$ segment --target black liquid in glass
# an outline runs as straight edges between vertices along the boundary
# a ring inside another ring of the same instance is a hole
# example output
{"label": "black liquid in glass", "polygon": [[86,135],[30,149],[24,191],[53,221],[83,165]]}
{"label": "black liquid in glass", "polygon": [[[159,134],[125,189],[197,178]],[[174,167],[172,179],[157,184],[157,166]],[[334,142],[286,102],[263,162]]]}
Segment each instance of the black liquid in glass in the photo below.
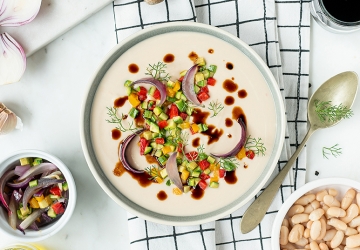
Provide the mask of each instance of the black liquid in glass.
{"label": "black liquid in glass", "polygon": [[360,0],[322,0],[323,4],[324,7],[331,16],[338,20],[345,22],[356,22],[360,21]]}

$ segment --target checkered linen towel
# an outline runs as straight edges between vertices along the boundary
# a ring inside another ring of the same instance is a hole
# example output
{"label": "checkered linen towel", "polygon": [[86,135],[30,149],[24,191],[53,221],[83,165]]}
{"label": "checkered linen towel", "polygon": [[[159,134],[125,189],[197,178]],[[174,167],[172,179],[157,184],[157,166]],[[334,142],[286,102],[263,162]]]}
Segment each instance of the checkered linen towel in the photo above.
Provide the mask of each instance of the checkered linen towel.
{"label": "checkered linen towel", "polygon": [[[287,118],[287,126],[285,142],[277,167],[271,180],[286,163],[289,157],[300,143],[307,130],[307,115],[306,108],[308,97],[309,74],[310,20],[309,1],[291,0],[167,0],[159,4],[151,6],[140,0],[116,0],[113,4],[116,37],[118,42],[133,33],[149,26],[160,23],[178,21],[195,21],[212,25],[225,30],[238,37],[252,47],[262,58],[271,70],[279,84],[279,88],[284,98]],[[305,183],[305,168],[306,154],[305,149],[294,165],[293,170],[285,180],[264,219],[258,227],[248,234],[241,234],[239,227],[243,213],[253,200],[242,208],[226,217],[216,221],[197,226],[177,227],[162,225],[143,220],[128,213],[128,224],[131,250],[156,250],[163,249],[172,250],[207,249],[239,249],[243,250],[252,249],[271,249],[270,240],[272,223],[281,205],[293,190]]]}

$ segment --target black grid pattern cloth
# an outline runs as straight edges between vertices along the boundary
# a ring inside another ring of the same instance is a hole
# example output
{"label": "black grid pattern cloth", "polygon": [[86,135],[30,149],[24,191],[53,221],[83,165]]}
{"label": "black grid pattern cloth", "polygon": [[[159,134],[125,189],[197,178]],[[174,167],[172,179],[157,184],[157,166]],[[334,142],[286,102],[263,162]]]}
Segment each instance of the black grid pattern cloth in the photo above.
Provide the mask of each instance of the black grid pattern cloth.
{"label": "black grid pattern cloth", "polygon": [[[304,137],[307,130],[307,108],[309,77],[310,20],[309,1],[292,0],[165,0],[159,4],[150,6],[141,0],[118,0],[113,3],[116,38],[118,42],[137,31],[152,25],[165,22],[184,21],[189,21],[205,23],[221,28],[238,37],[252,47],[261,57],[268,66],[279,84],[279,88],[284,99],[287,119],[287,128],[284,146],[276,169],[271,179],[279,172]],[[271,249],[270,240],[272,224],[277,212],[286,198],[290,195],[292,191],[305,183],[306,150],[304,150],[294,165],[292,170],[284,181],[274,201],[260,225],[249,234],[241,234],[239,225],[243,214],[252,201],[237,211],[222,219],[197,226],[181,227],[176,227],[161,225],[143,220],[131,214],[127,215],[131,250],[155,250],[162,249],[177,250],[202,249],[206,250],[249,249]]]}

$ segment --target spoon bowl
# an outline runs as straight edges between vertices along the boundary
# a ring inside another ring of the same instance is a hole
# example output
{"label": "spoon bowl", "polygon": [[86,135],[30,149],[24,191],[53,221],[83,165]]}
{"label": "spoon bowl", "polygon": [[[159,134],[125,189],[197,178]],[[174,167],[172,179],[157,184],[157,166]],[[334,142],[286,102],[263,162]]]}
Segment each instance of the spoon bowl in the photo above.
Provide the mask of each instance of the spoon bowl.
{"label": "spoon bowl", "polygon": [[266,213],[279,189],[285,177],[310,137],[317,129],[330,127],[340,122],[344,117],[342,116],[338,119],[320,119],[320,118],[316,109],[316,105],[317,101],[322,102],[330,102],[329,105],[334,106],[338,106],[340,105],[344,107],[351,108],[356,96],[358,85],[358,77],[356,73],[351,71],[343,72],[329,79],[318,88],[311,97],[308,104],[308,118],[310,126],[308,131],[303,140],[287,163],[274,179],[247,209],[242,218],[240,228],[242,233],[247,233],[253,230],[261,221]]}

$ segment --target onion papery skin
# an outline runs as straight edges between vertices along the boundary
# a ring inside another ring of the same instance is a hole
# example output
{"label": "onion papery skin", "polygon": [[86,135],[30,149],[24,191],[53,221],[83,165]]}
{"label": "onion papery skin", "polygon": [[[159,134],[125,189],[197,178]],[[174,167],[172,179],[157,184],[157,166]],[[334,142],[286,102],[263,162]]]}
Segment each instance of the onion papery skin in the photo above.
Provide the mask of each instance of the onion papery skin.
{"label": "onion papery skin", "polygon": [[40,9],[41,4],[42,0],[0,0],[0,26],[20,26],[28,23],[32,21],[37,15]]}
{"label": "onion papery skin", "polygon": [[165,102],[166,98],[166,86],[160,81],[154,78],[143,78],[136,81],[129,85],[132,86],[138,84],[149,84],[155,86],[160,92],[161,97],[159,105],[160,106]]}
{"label": "onion papery skin", "polygon": [[183,93],[187,99],[195,105],[200,106],[201,106],[201,104],[199,100],[197,98],[194,87],[195,81],[194,79],[196,74],[198,70],[198,66],[199,65],[195,64],[188,70],[183,79],[182,83],[182,87]]}
{"label": "onion papery skin", "polygon": [[136,174],[140,174],[144,173],[144,170],[139,170],[132,167],[131,167],[126,158],[126,150],[129,144],[132,140],[133,139],[143,131],[145,129],[141,129],[128,136],[128,137],[121,142],[119,150],[119,158],[123,165],[125,169]]}
{"label": "onion papery skin", "polygon": [[50,163],[39,163],[41,164],[32,167],[28,170],[16,180],[19,181],[20,181],[26,178],[35,176],[36,175],[41,174],[44,172],[50,171],[57,170],[57,168],[54,164]]}
{"label": "onion papery skin", "polygon": [[184,192],[184,188],[181,180],[179,174],[176,159],[177,153],[175,152],[171,154],[167,161],[166,165],[166,169],[169,179],[183,192]]}
{"label": "onion papery skin", "polygon": [[20,80],[25,71],[26,67],[26,56],[24,51],[20,44],[15,41],[9,34],[5,33],[0,34],[0,85],[2,85],[17,82]]}
{"label": "onion papery skin", "polygon": [[246,140],[246,126],[242,119],[240,118],[238,118],[237,121],[239,123],[241,130],[240,140],[239,141],[233,149],[227,153],[223,154],[211,154],[212,156],[224,158],[222,157],[232,157],[236,155],[241,149],[245,144]]}
{"label": "onion papery skin", "polygon": [[4,196],[4,188],[8,180],[15,176],[14,170],[11,170],[7,172],[0,178],[0,200],[9,213],[11,212],[7,203]]}

